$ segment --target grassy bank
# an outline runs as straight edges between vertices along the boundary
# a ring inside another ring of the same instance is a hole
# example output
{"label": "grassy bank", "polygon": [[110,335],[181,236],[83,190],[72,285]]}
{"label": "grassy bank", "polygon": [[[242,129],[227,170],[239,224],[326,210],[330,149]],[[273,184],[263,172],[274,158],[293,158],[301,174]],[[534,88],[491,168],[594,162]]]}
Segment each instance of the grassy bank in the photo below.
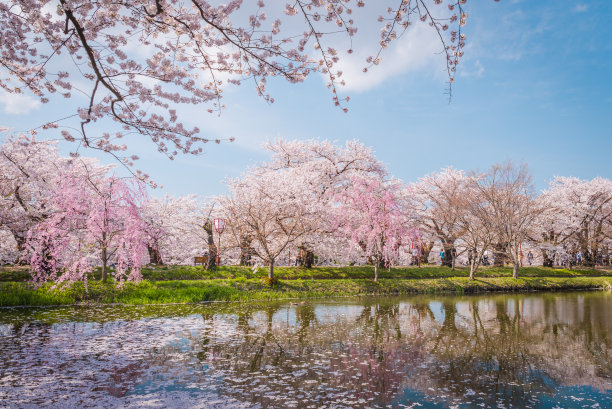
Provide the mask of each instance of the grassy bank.
{"label": "grassy bank", "polygon": [[[153,281],[194,280],[235,279],[248,279],[263,278],[267,276],[267,268],[260,268],[253,272],[252,268],[240,266],[222,266],[212,270],[207,270],[199,266],[161,266],[159,267],[146,267],[142,269],[143,279]],[[296,280],[359,279],[372,279],[374,275],[374,268],[369,266],[333,267],[325,266],[307,269],[298,267],[276,267],[274,271],[277,278],[281,280]],[[458,267],[454,270],[448,267],[427,265],[421,268],[413,267],[393,267],[389,270],[385,269],[379,269],[379,277],[385,279],[416,279],[462,277],[469,277],[469,271],[468,267]],[[612,277],[612,271],[603,269],[573,269],[534,267],[524,267],[520,269],[520,277]],[[0,267],[0,282],[26,282],[31,279],[28,267]],[[476,274],[477,278],[512,277],[512,267],[490,267],[481,267]],[[100,272],[96,271],[89,276],[90,281],[100,280]]]}
{"label": "grassy bank", "polygon": [[612,288],[612,278],[607,274],[598,277],[588,276],[539,276],[523,277],[516,280],[509,277],[480,277],[472,281],[464,277],[414,278],[383,278],[374,283],[370,278],[346,278],[310,279],[296,278],[289,280],[282,280],[273,287],[266,286],[259,278],[236,278],[222,279],[155,281],[146,280],[138,284],[127,284],[120,288],[113,283],[90,282],[87,291],[82,283],[76,283],[68,288],[51,290],[49,284],[35,290],[28,282],[8,282],[0,283],[0,306],[106,303],[139,304],[184,303],[212,301],[267,300],[291,298],[323,297],[365,295],[413,294],[418,293],[472,293],[502,291],[508,292],[525,291],[544,291],[606,289]]}

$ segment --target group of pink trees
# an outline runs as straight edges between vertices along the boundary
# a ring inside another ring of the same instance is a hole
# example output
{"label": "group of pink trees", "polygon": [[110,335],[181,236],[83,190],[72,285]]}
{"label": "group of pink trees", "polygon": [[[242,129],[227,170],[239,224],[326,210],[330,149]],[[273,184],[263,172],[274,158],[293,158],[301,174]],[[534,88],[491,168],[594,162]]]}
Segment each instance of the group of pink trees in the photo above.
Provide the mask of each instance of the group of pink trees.
{"label": "group of pink trees", "polygon": [[[497,265],[512,263],[515,277],[529,250],[545,265],[570,261],[590,266],[609,256],[612,239],[612,182],[599,177],[591,181],[560,177],[553,179],[548,190],[537,195],[527,167],[506,163],[493,166],[485,172],[468,172],[447,168],[407,185],[391,177],[370,149],[353,140],[340,147],[327,141],[276,141],[265,145],[271,155],[270,160],[248,169],[243,176],[228,181],[228,194],[208,199],[195,196],[150,198],[144,184],[133,178],[120,178],[93,159],[59,155],[56,144],[21,135],[7,137],[0,147],[0,261],[30,263],[35,281],[85,281],[94,268],[100,268],[103,281],[110,275],[117,281],[139,280],[142,264],[191,264],[194,256],[208,255],[208,268],[215,267],[218,254],[224,263],[268,265],[269,278],[273,280],[275,266],[296,261],[309,268],[317,257],[320,262],[343,264],[366,263],[374,265],[377,280],[379,268],[409,262],[435,260],[430,249],[439,248],[445,256],[441,261],[453,268],[459,262],[469,261],[471,279],[489,253]],[[213,225],[214,218],[225,218],[227,225],[221,249]]]}
{"label": "group of pink trees", "polygon": [[601,257],[610,256],[610,247],[612,239],[612,181],[601,177],[597,177],[589,181],[582,180],[574,177],[555,177],[550,183],[549,188],[541,196],[542,205],[552,209],[543,220],[538,239],[542,242],[542,251],[545,265],[552,265],[556,258],[569,258],[574,261],[579,254],[583,265],[594,266]]}
{"label": "group of pink trees", "polygon": [[511,262],[514,268],[514,277],[518,276],[519,267],[528,262],[527,255],[532,253],[532,260],[551,267],[553,263],[570,265],[579,263],[586,266],[592,266],[610,256],[612,241],[612,181],[600,177],[587,181],[576,178],[557,177],[552,180],[548,189],[538,195],[526,165],[516,165],[510,162],[494,165],[485,172],[464,172],[449,168],[422,178],[417,182],[409,186],[425,247],[431,248],[436,243],[445,255],[442,263],[453,267],[457,256],[469,260],[472,279],[484,256],[491,255],[491,259],[497,266]]}
{"label": "group of pink trees", "polygon": [[339,205],[334,210],[333,220],[337,222],[337,233],[348,237],[353,245],[358,245],[374,266],[375,272],[374,281],[378,280],[378,267],[384,264],[389,266],[398,258],[400,246],[405,243],[411,243],[416,236],[413,232],[414,228],[405,210],[400,205],[399,194],[400,184],[392,182],[385,182],[378,179],[352,179],[350,188],[341,191],[335,198]]}
{"label": "group of pink trees", "polygon": [[110,263],[114,264],[114,278],[120,282],[126,279],[137,282],[140,278],[140,266],[146,262],[147,240],[142,218],[139,213],[139,204],[145,196],[145,192],[138,182],[122,179],[112,175],[94,175],[76,176],[71,173],[64,175],[50,204],[50,215],[30,229],[27,242],[29,259],[35,281],[87,281],[87,276],[97,264],[101,264],[101,279],[106,282],[109,272]]}
{"label": "group of pink trees", "polygon": [[396,261],[402,245],[410,244],[414,234],[414,225],[401,202],[401,184],[388,178],[387,172],[370,149],[355,141],[348,142],[345,146],[336,146],[327,141],[286,141],[282,139],[265,145],[273,153],[270,161],[249,169],[245,175],[230,182],[230,194],[220,199],[222,212],[226,215],[231,236],[231,246],[248,249],[269,267],[269,278],[273,279],[274,265],[280,257],[288,257],[291,250],[300,263],[307,267],[311,265],[315,254],[320,258],[342,263],[348,263],[366,260],[375,266],[375,279],[377,279],[379,265],[389,266]]}
{"label": "group of pink trees", "polygon": [[[0,176],[3,180],[1,191],[0,214],[0,229],[7,238],[0,246],[10,259],[4,261],[28,262],[31,266],[34,281],[40,282],[52,280],[56,282],[86,280],[88,274],[98,265],[102,267],[102,279],[106,281],[111,263],[116,280],[139,280],[139,268],[146,260],[147,241],[140,209],[147,197],[147,193],[142,183],[129,179],[118,178],[111,173],[111,168],[99,165],[96,160],[88,158],[67,158],[59,154],[55,143],[38,141],[25,135],[9,136],[0,147]],[[5,250],[12,247],[12,251]]]}

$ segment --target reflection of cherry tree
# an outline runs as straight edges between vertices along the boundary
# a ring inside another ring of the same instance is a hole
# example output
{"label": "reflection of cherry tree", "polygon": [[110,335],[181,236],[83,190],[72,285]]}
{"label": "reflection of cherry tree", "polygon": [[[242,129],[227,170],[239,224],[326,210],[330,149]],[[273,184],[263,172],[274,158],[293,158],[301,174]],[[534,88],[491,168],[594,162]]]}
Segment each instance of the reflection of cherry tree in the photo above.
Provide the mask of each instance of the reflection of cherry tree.
{"label": "reflection of cherry tree", "polygon": [[[383,305],[373,304],[358,316],[358,325],[349,321],[343,321],[324,324],[317,320],[315,310],[308,304],[295,306],[295,324],[288,327],[282,324],[285,309],[267,308],[261,312],[258,319],[250,312],[243,318],[239,315],[238,320],[242,342],[229,348],[223,343],[207,344],[210,358],[207,362],[214,367],[215,373],[224,375],[228,383],[226,391],[230,396],[265,405],[277,405],[281,402],[297,401],[302,408],[313,402],[347,404],[354,406],[364,406],[366,402],[389,403],[398,391],[406,372],[419,354],[412,346],[403,345],[398,320],[400,316],[397,304],[391,303]],[[248,385],[255,377],[266,381],[265,393],[258,393]],[[216,335],[209,333],[206,338],[213,341]],[[352,341],[349,334],[360,333]]]}
{"label": "reflection of cherry tree", "polygon": [[[215,401],[253,406],[306,408],[312,406],[384,407],[388,405],[437,402],[449,406],[461,403],[487,407],[537,407],[543,394],[558,398],[564,387],[590,385],[605,399],[612,372],[609,363],[612,346],[608,299],[600,293],[540,296],[430,297],[393,298],[292,305],[282,303],[170,306],[147,308],[65,310],[54,325],[52,314],[29,311],[25,317],[10,311],[0,317],[3,332],[0,345],[6,359],[0,360],[0,389],[13,391],[12,396],[35,396],[42,402],[66,393],[66,388],[80,388],[79,399],[95,399],[121,406],[140,393],[153,391],[156,400],[162,392],[175,399],[177,391],[187,390],[189,396],[181,395],[174,403],[214,397]],[[96,377],[77,377],[76,373],[95,373]]]}

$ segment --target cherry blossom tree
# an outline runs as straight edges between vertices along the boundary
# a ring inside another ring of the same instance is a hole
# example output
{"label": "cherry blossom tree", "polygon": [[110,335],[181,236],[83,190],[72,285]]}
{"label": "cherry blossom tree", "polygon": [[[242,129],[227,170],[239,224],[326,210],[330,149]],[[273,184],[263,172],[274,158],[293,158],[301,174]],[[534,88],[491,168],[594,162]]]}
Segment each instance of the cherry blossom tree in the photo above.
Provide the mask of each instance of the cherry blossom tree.
{"label": "cherry blossom tree", "polygon": [[[263,1],[245,3],[241,0],[232,0],[224,4],[210,0],[138,0],[109,2],[101,0],[12,0],[0,3],[0,88],[9,93],[31,93],[44,104],[58,97],[74,99],[76,94],[84,95],[87,102],[78,108],[79,127],[64,127],[62,134],[69,141],[78,140],[85,146],[119,155],[126,147],[118,138],[130,133],[138,133],[154,142],[160,151],[173,158],[178,152],[198,153],[209,139],[196,127],[187,127],[179,118],[176,105],[195,104],[208,106],[211,113],[223,108],[222,97],[225,85],[252,81],[258,94],[271,103],[274,99],[265,91],[268,77],[280,77],[292,83],[301,82],[314,73],[326,75],[334,103],[343,107],[338,88],[343,81],[339,62],[343,53],[353,53],[352,39],[357,30],[357,10],[365,6],[365,0],[303,0],[266,6]],[[465,45],[466,0],[452,0],[448,5],[439,0],[404,0],[388,5],[387,14],[378,17],[381,27],[377,51],[363,62],[365,72],[381,62],[382,51],[409,29],[414,22],[428,24],[440,38],[440,50],[445,57],[448,79],[452,82]],[[86,130],[94,122],[115,123],[117,132],[92,133]],[[344,52],[325,43],[342,32],[347,38]],[[121,159],[128,163],[134,159],[126,156]]]}
{"label": "cherry blossom tree", "polygon": [[[195,256],[207,255],[208,259],[206,268],[210,269],[215,267],[218,250],[216,233],[213,226],[214,218],[222,216],[223,212],[218,200],[214,198],[199,198],[194,195],[171,197],[167,195],[162,198],[152,198],[141,207],[141,214],[146,226],[146,231],[148,236],[149,258],[151,263],[162,261],[169,264],[191,264]],[[228,255],[227,250],[223,255]]]}
{"label": "cherry blossom tree", "polygon": [[518,273],[521,262],[521,245],[529,239],[537,225],[538,218],[547,210],[537,200],[531,176],[525,164],[518,166],[509,161],[504,163],[494,165],[478,179],[475,186],[479,195],[479,200],[486,201],[490,223],[493,233],[496,237],[496,243],[505,243],[503,250],[513,263],[513,278],[518,278]]}
{"label": "cherry blossom tree", "polygon": [[461,244],[465,246],[468,254],[468,260],[470,268],[469,279],[473,280],[480,264],[485,253],[492,245],[496,238],[494,219],[492,216],[494,212],[486,196],[482,194],[478,184],[481,177],[480,175],[471,175],[464,188],[463,194],[456,199],[458,222],[462,231]]}
{"label": "cherry blossom tree", "polygon": [[63,177],[58,190],[52,200],[53,213],[29,231],[27,243],[34,282],[54,281],[58,283],[66,281],[87,281],[87,275],[97,264],[102,266],[102,282],[107,280],[110,264],[115,263],[114,278],[120,282],[124,280],[137,281],[141,279],[140,266],[144,263],[147,252],[145,226],[138,212],[138,205],[144,200],[146,193],[142,184],[136,181],[91,173],[85,177],[68,173]]}
{"label": "cherry blossom tree", "polygon": [[12,136],[8,135],[4,143],[0,145],[0,226],[12,234],[19,250],[23,250],[28,230],[35,224],[46,217],[46,202],[51,195],[58,182],[58,176],[67,161],[59,155],[55,143],[45,141],[39,142],[34,138],[23,135]]}
{"label": "cherry blossom tree", "polygon": [[340,205],[335,210],[335,221],[338,227],[338,233],[349,237],[352,244],[361,248],[366,256],[372,260],[375,270],[374,282],[378,280],[378,269],[384,263],[391,264],[398,256],[398,252],[400,247],[409,234],[406,224],[406,215],[399,205],[397,195],[399,188],[398,184],[392,183],[385,183],[378,179],[365,179],[353,178],[350,188],[338,194],[336,198]]}
{"label": "cherry blossom tree", "polygon": [[269,266],[268,280],[274,280],[274,267],[278,258],[290,245],[294,245],[306,234],[313,229],[312,223],[316,220],[318,215],[309,202],[310,192],[305,188],[310,182],[308,175],[295,168],[272,170],[261,167],[251,168],[243,177],[229,181],[230,195],[220,199],[228,224],[231,235],[239,240],[247,235],[252,239],[251,246],[253,253]]}
{"label": "cherry blossom tree", "polygon": [[594,266],[598,259],[598,255],[612,243],[612,181],[599,177],[590,180],[583,180],[573,177],[555,177],[550,183],[549,189],[542,196],[543,205],[550,207],[553,211],[543,216],[541,233],[544,242],[540,244],[548,259],[551,263],[554,254],[562,252],[570,255],[573,260],[580,251],[583,264],[587,266]]}
{"label": "cherry blossom tree", "polygon": [[[221,261],[222,249],[218,248],[218,244],[219,240],[215,241],[214,219],[224,214],[222,207],[218,200],[215,198],[210,198],[199,205],[194,227],[198,239],[198,243],[203,243],[203,246],[208,257],[207,262],[207,268],[211,269],[217,266],[217,255]],[[224,254],[229,254],[226,250]]]}
{"label": "cherry blossom tree", "polygon": [[382,163],[377,160],[372,150],[356,140],[348,141],[343,145],[338,146],[326,140],[287,141],[282,139],[278,140],[264,144],[265,148],[272,152],[272,159],[261,166],[271,170],[293,169],[306,176],[305,193],[310,195],[308,201],[313,213],[318,215],[319,222],[308,223],[311,227],[310,231],[301,238],[297,245],[302,254],[301,265],[308,268],[312,266],[315,253],[325,254],[330,256],[337,253],[334,245],[329,248],[330,242],[329,238],[334,228],[324,221],[329,218],[328,214],[333,205],[335,195],[349,188],[352,179],[356,177],[363,178],[369,177],[382,178],[388,173]]}
{"label": "cherry blossom tree", "polygon": [[146,233],[148,237],[147,244],[149,256],[149,262],[155,264],[185,264],[193,262],[193,257],[201,253],[202,244],[196,232],[199,219],[199,202],[194,195],[175,197],[166,195],[161,198],[151,198],[140,207],[141,216],[145,224]]}
{"label": "cherry blossom tree", "polygon": [[460,220],[463,211],[460,206],[466,191],[466,186],[470,179],[463,171],[454,169],[449,167],[438,172],[423,177],[416,183],[410,185],[410,195],[414,204],[414,211],[423,230],[429,233],[440,241],[445,254],[442,264],[454,268],[456,253],[456,243],[464,233],[464,225]]}
{"label": "cherry blossom tree", "polygon": [[88,158],[71,158],[60,155],[56,142],[38,140],[34,137],[22,134],[14,135],[10,134],[6,128],[0,128],[0,132],[4,132],[4,139],[0,145],[0,230],[9,231],[16,243],[18,255],[23,255],[28,231],[34,226],[48,217],[52,210],[50,202],[58,190],[63,179],[68,174],[83,177],[89,172],[105,173],[109,170],[110,166],[101,166],[96,159]]}

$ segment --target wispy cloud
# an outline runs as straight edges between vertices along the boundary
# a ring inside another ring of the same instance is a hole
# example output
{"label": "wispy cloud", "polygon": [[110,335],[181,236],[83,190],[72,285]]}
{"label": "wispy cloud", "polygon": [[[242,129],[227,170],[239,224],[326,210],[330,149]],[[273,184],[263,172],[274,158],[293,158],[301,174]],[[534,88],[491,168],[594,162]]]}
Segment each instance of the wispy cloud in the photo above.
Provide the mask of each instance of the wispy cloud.
{"label": "wispy cloud", "polygon": [[485,73],[485,69],[480,60],[475,60],[474,64],[465,64],[462,68],[459,75],[463,77],[474,77],[479,78]]}
{"label": "wispy cloud", "polygon": [[370,67],[367,72],[362,71],[367,64],[365,59],[374,52],[370,49],[362,49],[350,55],[343,56],[336,68],[343,72],[342,78],[347,83],[343,90],[350,91],[364,91],[372,89],[389,80],[414,72],[426,70],[435,67],[440,69],[436,71],[443,71],[445,58],[440,53],[442,46],[434,31],[424,24],[419,24],[407,32],[399,39],[392,43],[389,48],[382,53],[382,61],[380,65]]}
{"label": "wispy cloud", "polygon": [[583,3],[579,3],[578,5],[577,3],[573,9],[574,12],[580,13],[588,11],[589,7],[588,4]]}
{"label": "wispy cloud", "polygon": [[28,95],[22,94],[9,93],[5,91],[0,91],[0,102],[3,106],[4,111],[6,114],[17,115],[27,114],[28,113],[39,108],[41,104],[40,101]]}

